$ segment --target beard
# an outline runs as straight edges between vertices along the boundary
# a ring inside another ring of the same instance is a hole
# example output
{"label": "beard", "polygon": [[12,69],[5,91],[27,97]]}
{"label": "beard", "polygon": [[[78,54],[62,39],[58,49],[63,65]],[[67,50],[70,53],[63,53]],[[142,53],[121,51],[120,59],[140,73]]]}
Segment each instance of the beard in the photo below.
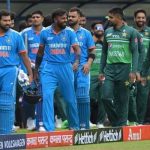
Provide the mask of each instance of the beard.
{"label": "beard", "polygon": [[136,22],[137,27],[143,27],[145,24],[145,22]]}
{"label": "beard", "polygon": [[10,27],[8,26],[4,26],[0,24],[0,28],[5,32],[7,32],[8,31]]}
{"label": "beard", "polygon": [[94,34],[96,38],[100,38],[104,35],[102,34],[94,33]]}
{"label": "beard", "polygon": [[73,27],[74,26],[78,23],[77,21],[75,22],[68,21],[69,26]]}
{"label": "beard", "polygon": [[57,24],[60,29],[65,29],[67,25],[66,23],[62,24]]}

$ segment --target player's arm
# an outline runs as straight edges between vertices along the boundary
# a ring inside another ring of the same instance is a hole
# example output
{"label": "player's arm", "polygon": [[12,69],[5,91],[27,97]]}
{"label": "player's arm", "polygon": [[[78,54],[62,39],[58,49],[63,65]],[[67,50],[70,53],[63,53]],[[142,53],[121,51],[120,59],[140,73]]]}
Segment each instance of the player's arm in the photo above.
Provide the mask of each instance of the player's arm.
{"label": "player's arm", "polygon": [[86,64],[84,64],[83,68],[83,72],[86,74],[89,73],[90,69],[90,68],[95,58],[95,44],[92,36],[90,32],[89,31],[85,34],[87,34],[86,37],[87,37],[86,42],[87,40],[86,44],[88,49],[88,59]]}
{"label": "player's arm", "polygon": [[20,55],[27,70],[29,78],[29,82],[31,83],[33,79],[32,69],[31,68],[31,64],[29,59],[27,55],[27,51],[24,49],[26,49],[24,44],[22,36],[19,34],[17,36],[17,41],[16,39],[17,43],[17,48],[18,52]]}
{"label": "player's arm", "polygon": [[21,52],[20,55],[22,58],[24,64],[27,70],[29,78],[29,82],[31,83],[33,79],[33,76],[31,67],[31,63],[28,57],[26,52]]}
{"label": "player's arm", "polygon": [[99,75],[99,80],[102,81],[105,79],[104,73],[104,69],[106,65],[107,58],[108,44],[104,35],[103,47],[102,48],[102,53],[100,61]]}
{"label": "player's arm", "polygon": [[[150,67],[150,47],[149,48],[147,54],[142,66],[142,70],[141,73],[142,77],[146,77],[148,75],[148,71]],[[150,42],[149,45],[150,46]]]}
{"label": "player's arm", "polygon": [[39,68],[43,59],[44,51],[45,46],[44,45],[40,45],[36,56],[35,66],[34,73],[34,79],[35,81],[38,80],[38,74]]}
{"label": "player's arm", "polygon": [[140,75],[142,68],[143,61],[144,57],[144,47],[142,37],[138,31],[137,31],[138,45],[138,51],[139,55],[138,60],[138,66],[136,76],[137,76],[137,80],[140,81],[141,79],[141,75]]}
{"label": "player's arm", "polygon": [[38,71],[39,67],[41,64],[43,58],[44,52],[44,50],[45,46],[43,45],[39,45],[39,47],[36,57],[35,66],[35,70]]}
{"label": "player's arm", "polygon": [[104,36],[103,46],[102,49],[102,53],[100,61],[101,59],[100,63],[99,74],[99,79],[101,82],[104,78],[104,69],[106,65],[107,58],[108,44],[106,40],[106,37]]}
{"label": "player's arm", "polygon": [[95,58],[95,46],[94,46],[90,48],[89,51],[88,60],[86,64],[84,64],[83,69],[83,71],[85,74],[89,73],[90,69],[91,66]]}
{"label": "player's arm", "polygon": [[144,56],[144,47],[142,37],[138,32],[138,50],[139,54],[138,63],[138,72],[141,72],[143,62]]}
{"label": "player's arm", "polygon": [[43,59],[44,52],[45,46],[45,33],[43,30],[40,35],[40,43],[38,51],[36,57],[35,64],[34,75],[34,79],[35,81],[38,80],[38,74],[39,68]]}
{"label": "player's arm", "polygon": [[131,82],[135,82],[136,78],[136,75],[138,67],[138,59],[139,55],[138,50],[138,43],[137,32],[134,30],[133,29],[131,34],[130,41],[130,48],[132,55],[132,59],[131,68],[129,76]]}
{"label": "player's arm", "polygon": [[79,45],[79,41],[78,43],[77,37],[74,31],[73,30],[69,30],[71,31],[68,31],[68,33],[70,37],[70,41],[71,47],[72,47],[75,54],[75,61],[73,65],[73,69],[74,71],[77,70],[80,62],[80,57],[81,51]]}
{"label": "player's arm", "polygon": [[73,65],[73,69],[74,71],[77,70],[78,66],[80,62],[80,55],[81,51],[79,45],[75,44],[73,46],[72,44],[73,51],[74,49],[75,57],[75,61]]}

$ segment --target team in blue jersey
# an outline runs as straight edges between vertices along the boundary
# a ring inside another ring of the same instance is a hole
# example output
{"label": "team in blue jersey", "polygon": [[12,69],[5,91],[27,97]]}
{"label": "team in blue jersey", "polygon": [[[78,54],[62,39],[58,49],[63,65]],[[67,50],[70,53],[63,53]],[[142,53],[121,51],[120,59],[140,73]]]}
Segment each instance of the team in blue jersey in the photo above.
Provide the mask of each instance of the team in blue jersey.
{"label": "team in blue jersey", "polygon": [[[40,11],[34,11],[32,14],[32,26],[25,29],[21,32],[21,34],[23,38],[28,51],[28,55],[33,65],[34,67],[34,65],[40,42],[40,35],[41,31],[45,28],[42,26],[43,18],[44,20],[43,13]],[[27,129],[32,130],[35,128],[35,120],[34,122],[35,116],[35,105],[31,104],[29,104],[24,101],[24,103],[25,117],[27,120],[27,125]],[[40,130],[40,124],[42,127],[42,108],[41,110],[42,105],[42,101],[40,101],[36,106],[36,128]],[[32,126],[30,125],[28,125],[28,124],[32,124]],[[23,65],[22,68],[24,69]]]}
{"label": "team in blue jersey", "polygon": [[[72,67],[75,68],[77,68],[78,67],[80,51],[75,33],[74,32],[71,28],[67,27],[66,28],[67,18],[67,12],[62,9],[58,9],[52,13],[52,16],[53,24],[41,32],[40,41],[40,45],[38,53],[37,52],[36,63],[35,77],[36,79],[37,72],[42,61],[45,62],[42,71],[41,81],[42,81],[43,104],[43,120],[44,126],[47,131],[52,131],[55,129],[54,120],[54,109],[53,107],[54,91],[58,85],[59,86],[66,102],[69,127],[71,129],[79,129],[79,121],[77,107],[76,97],[74,89],[74,76]],[[71,55],[70,51],[72,47],[73,48],[76,54],[76,58],[75,62],[72,66],[71,64]]]}
{"label": "team in blue jersey", "polygon": [[20,62],[20,60],[19,56],[21,56],[25,66],[26,66],[29,77],[29,80],[31,83],[32,79],[32,74],[30,62],[27,56],[26,51],[23,40],[19,33],[10,28],[11,20],[10,13],[6,11],[1,11],[0,14],[0,123],[0,134],[9,134],[11,133],[14,122],[14,116],[16,92],[16,82],[18,70],[18,66]]}
{"label": "team in blue jersey", "polygon": [[76,8],[72,8],[69,10],[68,19],[69,24],[75,31],[76,35],[79,42],[79,45],[81,50],[81,54],[79,66],[77,70],[76,69],[74,73],[75,79],[75,88],[77,100],[80,126],[81,129],[89,129],[90,115],[90,99],[89,95],[90,83],[90,72],[89,74],[90,67],[95,57],[94,51],[95,47],[95,44],[91,34],[88,30],[84,28],[79,25],[80,21],[81,12],[80,9]]}

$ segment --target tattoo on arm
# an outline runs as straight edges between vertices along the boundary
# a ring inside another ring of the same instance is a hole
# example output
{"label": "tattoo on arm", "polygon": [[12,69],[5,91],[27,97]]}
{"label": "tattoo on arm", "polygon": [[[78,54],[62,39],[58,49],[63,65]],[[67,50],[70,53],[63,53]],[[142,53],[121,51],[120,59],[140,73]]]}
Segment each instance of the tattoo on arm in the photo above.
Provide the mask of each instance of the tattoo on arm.
{"label": "tattoo on arm", "polygon": [[43,59],[44,51],[44,46],[42,45],[40,45],[39,48],[36,58],[35,66],[35,70],[38,70],[40,65],[41,65],[42,59]]}

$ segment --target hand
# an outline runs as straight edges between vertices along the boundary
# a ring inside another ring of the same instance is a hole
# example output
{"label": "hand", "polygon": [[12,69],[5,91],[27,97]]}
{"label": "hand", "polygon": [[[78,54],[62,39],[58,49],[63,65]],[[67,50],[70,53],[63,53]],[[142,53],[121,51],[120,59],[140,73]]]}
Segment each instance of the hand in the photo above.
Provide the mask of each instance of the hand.
{"label": "hand", "polygon": [[141,81],[141,76],[139,72],[138,73],[137,71],[136,76],[137,81]]}
{"label": "hand", "polygon": [[91,65],[88,63],[87,63],[83,65],[83,73],[88,74],[90,70]]}
{"label": "hand", "polygon": [[105,78],[104,74],[99,74],[98,80],[99,78],[100,82],[102,82],[106,79]]}
{"label": "hand", "polygon": [[77,71],[79,64],[79,62],[75,62],[73,65],[73,71]]}
{"label": "hand", "polygon": [[38,70],[34,69],[33,73],[34,71],[33,75],[34,73],[34,80],[36,83],[39,79],[39,75]]}
{"label": "hand", "polygon": [[29,75],[28,78],[29,78],[29,82],[30,84],[33,80],[33,75]]}
{"label": "hand", "polygon": [[131,83],[135,83],[136,79],[136,73],[131,72],[129,75],[129,80]]}
{"label": "hand", "polygon": [[147,77],[141,77],[141,85],[145,86],[147,81],[146,78]]}

